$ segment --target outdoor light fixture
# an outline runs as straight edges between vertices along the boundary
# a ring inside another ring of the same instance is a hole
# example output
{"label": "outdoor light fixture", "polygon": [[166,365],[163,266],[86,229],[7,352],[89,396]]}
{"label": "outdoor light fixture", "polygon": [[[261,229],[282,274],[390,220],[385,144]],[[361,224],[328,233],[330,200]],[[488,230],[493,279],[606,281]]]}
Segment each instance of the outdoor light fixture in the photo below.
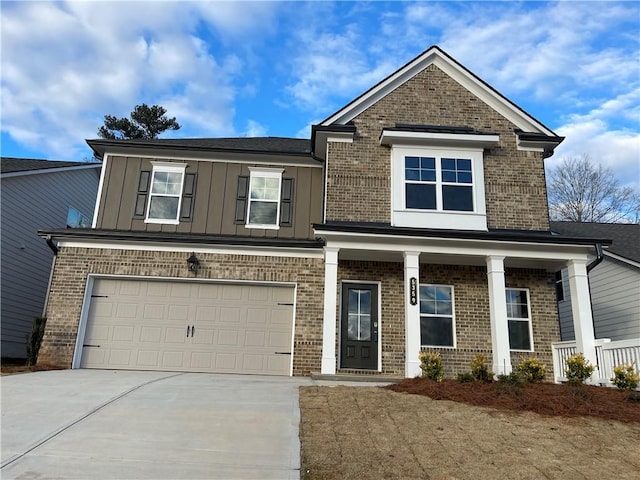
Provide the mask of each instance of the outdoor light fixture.
{"label": "outdoor light fixture", "polygon": [[200,266],[200,263],[194,252],[192,252],[191,256],[187,259],[188,269],[191,272],[193,272],[197,274],[197,272]]}

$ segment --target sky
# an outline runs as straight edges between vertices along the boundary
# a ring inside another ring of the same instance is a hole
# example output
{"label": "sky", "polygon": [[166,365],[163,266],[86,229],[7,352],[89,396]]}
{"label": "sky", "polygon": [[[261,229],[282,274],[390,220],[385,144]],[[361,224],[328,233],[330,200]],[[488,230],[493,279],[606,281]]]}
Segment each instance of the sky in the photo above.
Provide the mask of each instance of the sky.
{"label": "sky", "polygon": [[47,2],[2,0],[0,4],[1,156],[81,161],[92,158],[84,139],[95,138],[106,114],[125,118],[137,104],[162,105],[183,127],[178,131],[164,133],[163,138],[251,136],[309,137],[311,124],[318,123],[434,44],[439,46],[474,73],[566,140],[546,163],[551,169],[565,157],[586,155],[612,169],[621,184],[640,189],[640,2],[462,2],[189,2],[71,1]]}

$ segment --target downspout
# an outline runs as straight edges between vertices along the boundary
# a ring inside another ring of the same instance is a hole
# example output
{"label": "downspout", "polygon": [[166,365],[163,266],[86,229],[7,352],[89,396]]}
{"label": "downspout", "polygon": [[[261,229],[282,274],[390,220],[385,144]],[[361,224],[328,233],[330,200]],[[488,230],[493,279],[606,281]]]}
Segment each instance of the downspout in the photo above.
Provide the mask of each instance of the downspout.
{"label": "downspout", "polygon": [[59,251],[57,247],[49,235],[46,239],[47,244],[52,251],[54,256],[53,256],[49,279],[48,282],[45,299],[44,303],[43,308],[42,316],[46,316],[50,291],[58,252]]}
{"label": "downspout", "polygon": [[49,235],[46,239],[46,242],[49,247],[52,251],[55,257],[58,253],[58,248]]}
{"label": "downspout", "polygon": [[591,289],[589,273],[591,271],[603,261],[604,257],[603,253],[602,244],[596,242],[595,247],[597,256],[595,260],[590,263],[586,268],[587,274],[587,281],[589,286],[590,298],[590,302],[593,329],[594,333],[594,337],[596,340],[596,331],[595,318],[593,314],[593,303],[591,297]]}

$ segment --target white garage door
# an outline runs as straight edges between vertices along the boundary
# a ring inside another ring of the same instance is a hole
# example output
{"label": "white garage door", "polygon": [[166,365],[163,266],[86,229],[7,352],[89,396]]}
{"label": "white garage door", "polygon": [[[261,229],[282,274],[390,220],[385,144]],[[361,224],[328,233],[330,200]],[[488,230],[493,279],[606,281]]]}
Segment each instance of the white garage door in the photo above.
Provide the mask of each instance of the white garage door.
{"label": "white garage door", "polygon": [[172,282],[137,280],[96,279],[94,283],[81,358],[81,368],[157,370],[284,375],[290,375],[293,319],[293,288],[280,286],[191,282]]}

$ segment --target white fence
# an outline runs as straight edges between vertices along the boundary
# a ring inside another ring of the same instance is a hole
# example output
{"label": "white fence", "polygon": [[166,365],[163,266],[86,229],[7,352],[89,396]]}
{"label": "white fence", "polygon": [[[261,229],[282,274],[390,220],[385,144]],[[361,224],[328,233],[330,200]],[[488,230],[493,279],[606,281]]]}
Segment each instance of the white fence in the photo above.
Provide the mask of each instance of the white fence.
{"label": "white fence", "polygon": [[[634,364],[636,372],[640,375],[640,338],[636,339],[617,341],[612,342],[610,339],[600,339],[595,341],[596,349],[597,368],[592,375],[592,383],[597,384],[611,386],[613,385],[610,380],[613,376],[613,367],[623,364]],[[566,366],[566,359],[577,352],[576,341],[566,341],[552,344],[554,375],[556,383],[567,381],[565,374]]]}

